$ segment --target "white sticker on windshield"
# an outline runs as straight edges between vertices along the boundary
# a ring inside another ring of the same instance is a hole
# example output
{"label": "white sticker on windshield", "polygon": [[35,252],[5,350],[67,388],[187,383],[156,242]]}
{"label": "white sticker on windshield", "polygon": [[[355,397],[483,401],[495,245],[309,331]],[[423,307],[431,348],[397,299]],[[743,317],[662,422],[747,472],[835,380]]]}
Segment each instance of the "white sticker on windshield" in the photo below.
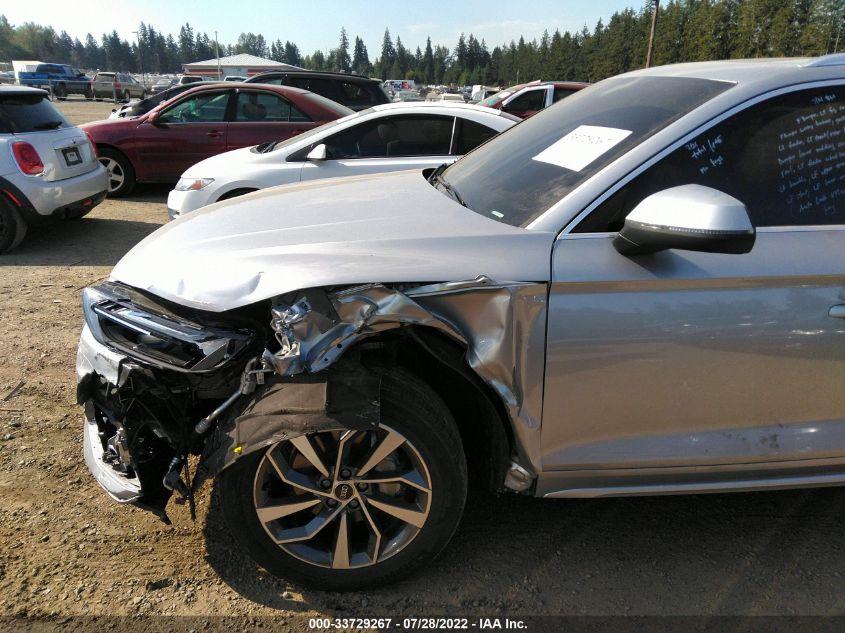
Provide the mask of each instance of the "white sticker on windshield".
{"label": "white sticker on windshield", "polygon": [[533,160],[552,164],[578,172],[633,133],[628,130],[597,126],[582,125],[577,128],[536,155]]}

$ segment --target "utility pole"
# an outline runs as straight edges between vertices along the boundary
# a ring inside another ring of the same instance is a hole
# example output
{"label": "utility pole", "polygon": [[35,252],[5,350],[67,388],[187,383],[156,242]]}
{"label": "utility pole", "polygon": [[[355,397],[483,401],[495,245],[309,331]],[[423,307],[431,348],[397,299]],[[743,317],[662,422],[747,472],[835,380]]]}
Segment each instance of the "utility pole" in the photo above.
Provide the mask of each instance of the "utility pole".
{"label": "utility pole", "polygon": [[133,31],[132,33],[136,35],[136,37],[138,44],[139,59],[140,69],[142,76],[142,80],[144,85],[144,89],[146,89],[147,85],[146,77],[144,72],[143,61],[143,57],[141,45],[139,31]]}
{"label": "utility pole", "polygon": [[647,68],[651,67],[652,57],[654,38],[656,30],[659,8],[659,0],[654,0],[654,4],[648,47],[645,67]]}
{"label": "utility pole", "polygon": [[221,79],[220,58],[219,52],[218,35],[216,30],[215,33],[215,47],[217,62],[217,70],[218,80]]}

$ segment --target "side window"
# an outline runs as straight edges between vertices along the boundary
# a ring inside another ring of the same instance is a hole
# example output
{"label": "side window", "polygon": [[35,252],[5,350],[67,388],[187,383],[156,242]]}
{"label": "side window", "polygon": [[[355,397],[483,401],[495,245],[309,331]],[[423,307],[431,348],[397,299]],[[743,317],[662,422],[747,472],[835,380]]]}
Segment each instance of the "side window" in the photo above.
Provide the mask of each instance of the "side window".
{"label": "side window", "polygon": [[267,92],[242,91],[238,93],[234,122],[274,122],[309,121],[308,117],[289,102],[278,95]]}
{"label": "side window", "polygon": [[[285,85],[284,77],[280,75],[275,75],[277,76],[272,76],[265,79],[262,79],[260,83],[266,84],[277,85]],[[293,85],[292,83],[287,85]]]}
{"label": "side window", "polygon": [[776,97],[751,107],[716,125],[681,147],[641,174],[607,200],[576,227],[575,232],[618,231],[628,213],[644,198],[660,190],[685,184],[701,184],[729,194],[745,204],[755,227],[777,226],[845,224],[845,86],[836,86],[795,92]]}
{"label": "side window", "polygon": [[336,94],[334,88],[333,82],[329,80],[320,78],[312,78],[307,81],[308,85],[306,89],[320,95],[332,100],[336,100]]}
{"label": "side window", "polygon": [[456,131],[456,139],[452,149],[452,154],[459,155],[465,154],[496,135],[497,131],[479,123],[465,119],[458,118],[458,123]]}
{"label": "side window", "polygon": [[288,77],[285,85],[291,86],[305,90],[309,90],[309,82],[308,78],[295,76],[293,77]]}
{"label": "side window", "polygon": [[160,122],[171,123],[189,123],[196,122],[205,123],[212,122],[216,123],[225,121],[227,106],[230,92],[204,92],[185,99],[163,111],[159,118]]}
{"label": "side window", "polygon": [[335,135],[325,141],[331,158],[379,158],[436,155],[448,155],[452,133],[453,119],[449,117],[426,115],[411,115],[385,118],[360,124]]}
{"label": "side window", "polygon": [[559,88],[555,88],[553,92],[553,103],[556,103],[561,100],[575,93],[576,91],[571,89]]}
{"label": "side window", "polygon": [[364,105],[372,103],[372,95],[361,85],[348,82],[338,82],[338,86],[344,103],[360,105]]}
{"label": "side window", "polygon": [[532,89],[518,96],[505,106],[507,111],[534,111],[543,109],[545,105],[546,93],[546,89]]}

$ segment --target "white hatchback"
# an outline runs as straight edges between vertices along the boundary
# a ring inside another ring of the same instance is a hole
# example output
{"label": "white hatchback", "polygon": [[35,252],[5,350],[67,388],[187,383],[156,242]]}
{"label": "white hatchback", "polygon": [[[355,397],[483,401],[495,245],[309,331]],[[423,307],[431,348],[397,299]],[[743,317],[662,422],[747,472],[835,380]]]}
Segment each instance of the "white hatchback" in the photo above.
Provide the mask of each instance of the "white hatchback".
{"label": "white hatchback", "polygon": [[380,105],[331,122],[287,140],[223,153],[202,161],[188,169],[168,196],[168,208],[171,219],[215,202],[269,187],[311,180],[413,169],[433,168],[453,161],[499,133],[520,122],[518,118],[500,111],[473,105],[451,103],[405,102]]}

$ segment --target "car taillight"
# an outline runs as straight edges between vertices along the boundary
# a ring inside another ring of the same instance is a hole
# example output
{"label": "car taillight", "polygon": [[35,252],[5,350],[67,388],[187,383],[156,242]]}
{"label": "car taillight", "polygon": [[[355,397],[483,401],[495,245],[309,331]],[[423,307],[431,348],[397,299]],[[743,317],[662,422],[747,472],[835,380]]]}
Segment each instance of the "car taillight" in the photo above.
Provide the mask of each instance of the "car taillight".
{"label": "car taillight", "polygon": [[99,157],[98,149],[90,133],[86,130],[85,133],[91,146],[94,157],[98,159]]}
{"label": "car taillight", "polygon": [[36,150],[31,144],[21,141],[17,141],[12,144],[12,148],[13,154],[18,165],[23,172],[28,175],[38,175],[44,171],[44,166]]}

